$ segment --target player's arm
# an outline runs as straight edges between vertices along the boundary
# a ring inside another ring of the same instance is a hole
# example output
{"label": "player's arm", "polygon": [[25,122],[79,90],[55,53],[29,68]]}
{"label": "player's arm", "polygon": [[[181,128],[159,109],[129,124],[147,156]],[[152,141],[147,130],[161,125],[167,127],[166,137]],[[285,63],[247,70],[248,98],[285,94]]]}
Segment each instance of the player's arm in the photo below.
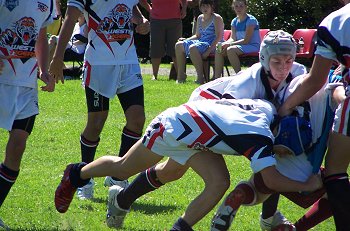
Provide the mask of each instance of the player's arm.
{"label": "player's arm", "polygon": [[144,35],[149,33],[150,31],[150,25],[149,21],[145,18],[139,9],[137,5],[133,7],[133,13],[132,22],[137,25],[135,29],[136,32]]}
{"label": "player's arm", "polygon": [[40,88],[44,91],[53,92],[55,87],[55,83],[54,79],[49,73],[48,69],[49,51],[48,43],[47,38],[46,27],[40,29],[37,40],[35,46],[35,52],[40,73],[40,79],[47,85]]}
{"label": "player's arm", "polygon": [[258,185],[262,186],[266,186],[266,188],[276,192],[309,192],[314,191],[322,187],[322,181],[319,175],[313,175],[305,182],[301,182],[289,179],[278,172],[274,165],[261,170],[258,174],[261,174],[262,182],[260,182],[260,184],[256,184],[258,190],[260,191],[258,187],[260,187]]}
{"label": "player's arm", "polygon": [[76,22],[81,13],[79,9],[75,7],[69,6],[68,5],[67,11],[65,17],[65,19],[60,32],[58,41],[53,58],[50,65],[50,72],[55,78],[57,83],[60,79],[62,83],[64,82],[63,73],[64,61],[63,61],[66,48],[67,44],[69,41],[72,35],[73,30]]}

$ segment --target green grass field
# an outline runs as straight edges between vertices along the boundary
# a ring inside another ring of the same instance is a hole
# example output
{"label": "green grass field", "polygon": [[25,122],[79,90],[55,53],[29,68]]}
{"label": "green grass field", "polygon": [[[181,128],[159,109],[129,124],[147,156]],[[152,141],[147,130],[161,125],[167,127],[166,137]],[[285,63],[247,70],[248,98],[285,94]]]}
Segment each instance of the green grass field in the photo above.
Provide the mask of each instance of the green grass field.
{"label": "green grass field", "polygon": [[[95,199],[91,201],[81,201],[75,198],[66,214],[59,214],[55,209],[53,200],[55,190],[61,178],[64,168],[68,163],[80,161],[80,149],[79,136],[86,123],[86,107],[84,91],[79,80],[70,80],[56,86],[56,91],[52,93],[40,92],[39,98],[40,114],[37,118],[34,130],[28,141],[21,167],[20,175],[0,210],[0,218],[14,230],[109,230],[105,224],[107,188],[103,187],[103,178],[95,179]],[[169,230],[172,225],[183,212],[189,203],[203,189],[203,183],[194,172],[188,171],[184,177],[140,198],[132,207],[131,211],[126,218],[123,230],[133,231],[150,230]],[[185,84],[178,85],[173,81],[168,81],[166,76],[161,76],[158,81],[151,81],[151,76],[144,74],[146,125],[158,114],[166,108],[186,102],[190,94],[197,86],[193,83],[194,77],[189,77],[190,81]],[[117,99],[112,99],[110,113],[102,134],[96,157],[104,155],[117,153],[121,131],[125,122],[121,108]],[[259,217],[261,205],[251,207],[242,207],[237,215],[231,230],[259,230]],[[226,160],[231,174],[231,190],[240,180],[247,179],[251,173],[248,160],[243,157],[226,156]],[[306,211],[282,197],[279,207],[280,211],[292,221],[297,220]],[[193,228],[204,231],[209,230],[211,220],[216,208]],[[7,132],[2,129],[0,133],[0,158],[2,161],[8,136]],[[329,219],[318,226],[313,230],[335,230],[333,220]]]}

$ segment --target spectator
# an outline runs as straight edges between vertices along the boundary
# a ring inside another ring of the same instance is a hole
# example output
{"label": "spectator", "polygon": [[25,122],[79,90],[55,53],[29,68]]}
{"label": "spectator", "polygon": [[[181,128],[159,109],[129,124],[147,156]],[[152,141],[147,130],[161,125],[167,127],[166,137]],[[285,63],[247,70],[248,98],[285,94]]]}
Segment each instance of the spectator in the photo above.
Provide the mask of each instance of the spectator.
{"label": "spectator", "polygon": [[[77,22],[74,27],[73,31],[72,36],[66,47],[64,60],[74,55],[82,55],[84,54],[87,43],[88,30],[86,22],[83,14],[81,14],[78,18]],[[60,36],[52,35],[49,40],[49,44],[50,56],[49,60],[51,61],[55,50],[57,45],[58,37]],[[79,38],[83,38],[87,40],[84,42]]]}
{"label": "spectator", "polygon": [[[17,179],[19,175],[21,162],[26,146],[27,140],[33,129],[36,116],[39,112],[38,103],[38,76],[42,81],[46,84],[40,89],[49,92],[54,91],[55,85],[54,78],[48,73],[48,58],[49,52],[48,47],[46,27],[53,21],[52,14],[53,5],[51,0],[43,0],[34,5],[32,1],[20,0],[11,5],[9,1],[0,3],[0,31],[2,31],[0,38],[0,96],[2,100],[0,107],[0,127],[8,131],[9,135],[3,161],[0,165],[0,208]],[[0,218],[0,229],[7,229],[7,227]],[[39,76],[37,74],[37,65],[39,68]]]}
{"label": "spectator", "polygon": [[199,7],[203,14],[198,16],[196,34],[186,39],[181,37],[175,46],[176,59],[177,67],[177,83],[183,83],[186,79],[185,67],[186,65],[186,57],[190,57],[193,64],[197,72],[197,78],[196,83],[203,84],[205,80],[203,69],[203,59],[206,59],[210,53],[215,52],[215,47],[218,42],[223,40],[223,30],[224,26],[222,17],[214,12],[214,4],[213,0],[201,0]]}
{"label": "spectator", "polygon": [[235,12],[237,16],[232,20],[231,25],[231,37],[221,45],[221,50],[217,48],[217,52],[215,54],[215,67],[214,78],[219,78],[222,74],[224,63],[224,58],[226,55],[236,74],[241,70],[241,66],[239,56],[245,53],[254,52],[259,52],[260,43],[261,39],[260,40],[259,24],[257,19],[253,16],[247,13],[248,9],[248,0],[233,0],[232,7]]}
{"label": "spectator", "polygon": [[61,27],[62,21],[61,4],[61,0],[55,0],[55,4],[54,9],[55,7],[53,22],[49,25],[48,25],[47,29],[47,33],[50,35],[58,35]]}
{"label": "spectator", "polygon": [[157,80],[158,76],[158,73],[162,57],[166,55],[170,56],[176,68],[175,51],[175,45],[177,41],[182,35],[182,19],[186,16],[187,2],[186,0],[151,0],[151,6],[147,0],[140,0],[140,4],[148,11],[150,15],[151,31],[150,35],[151,37],[150,54],[153,72],[152,80]]}
{"label": "spectator", "polygon": [[338,10],[328,15],[320,24],[317,30],[318,44],[315,53],[315,57],[312,66],[303,83],[284,103],[278,112],[283,116],[290,114],[296,106],[308,99],[322,87],[334,62],[337,61],[342,65],[342,73],[344,84],[346,88],[346,98],[337,109],[332,131],[330,135],[329,144],[325,160],[326,175],[324,182],[327,192],[328,198],[331,204],[333,215],[337,230],[350,230],[350,225],[349,221],[350,213],[350,188],[347,171],[349,166],[350,158],[349,152],[350,148],[349,129],[350,119],[349,115],[350,111],[349,103],[350,63],[349,59],[350,53],[350,0],[342,0],[345,6]]}

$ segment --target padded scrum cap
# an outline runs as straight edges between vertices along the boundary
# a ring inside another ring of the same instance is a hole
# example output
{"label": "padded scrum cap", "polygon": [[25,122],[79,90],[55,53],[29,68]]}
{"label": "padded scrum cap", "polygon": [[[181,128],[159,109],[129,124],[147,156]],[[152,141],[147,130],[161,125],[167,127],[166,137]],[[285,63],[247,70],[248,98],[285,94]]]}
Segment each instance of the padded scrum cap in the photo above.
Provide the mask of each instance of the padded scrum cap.
{"label": "padded scrum cap", "polygon": [[269,63],[271,55],[291,55],[295,60],[297,46],[295,40],[294,40],[292,35],[282,30],[278,30],[276,31],[271,31],[266,34],[261,43],[260,47],[259,60],[261,64],[265,69],[266,71],[270,71]]}
{"label": "padded scrum cap", "polygon": [[312,131],[311,127],[310,122],[302,117],[294,116],[288,116],[281,119],[278,129],[278,132],[275,138],[274,145],[282,145],[292,151],[296,156],[302,154],[308,148],[309,148],[312,142]]}

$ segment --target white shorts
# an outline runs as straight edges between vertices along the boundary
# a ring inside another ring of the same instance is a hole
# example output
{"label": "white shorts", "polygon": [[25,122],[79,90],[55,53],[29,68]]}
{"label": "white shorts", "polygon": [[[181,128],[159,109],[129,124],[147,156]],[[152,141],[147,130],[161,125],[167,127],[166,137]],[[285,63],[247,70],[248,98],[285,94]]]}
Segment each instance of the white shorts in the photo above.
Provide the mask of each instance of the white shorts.
{"label": "white shorts", "polygon": [[277,155],[275,155],[276,161],[276,169],[283,175],[291,179],[296,181],[305,182],[312,174],[312,172],[313,168],[311,164],[308,160],[306,154],[305,155],[304,153],[297,156],[292,155],[281,157]]}
{"label": "white shorts", "polygon": [[38,94],[37,89],[25,87],[15,86],[4,84],[0,84],[0,96],[1,100],[0,107],[0,127],[5,129],[11,131],[14,121],[17,120],[24,119],[30,117],[39,113],[38,104]]}
{"label": "white shorts", "polygon": [[117,94],[123,93],[135,88],[143,85],[143,81],[139,64],[113,65],[95,65],[91,66],[88,62],[85,62],[84,74],[83,75],[84,80],[84,84],[96,92],[108,98],[113,98]]}
{"label": "white shorts", "polygon": [[332,130],[337,133],[338,133],[342,134],[346,136],[350,136],[349,120],[350,108],[350,96],[348,96],[338,107],[336,111]]}

